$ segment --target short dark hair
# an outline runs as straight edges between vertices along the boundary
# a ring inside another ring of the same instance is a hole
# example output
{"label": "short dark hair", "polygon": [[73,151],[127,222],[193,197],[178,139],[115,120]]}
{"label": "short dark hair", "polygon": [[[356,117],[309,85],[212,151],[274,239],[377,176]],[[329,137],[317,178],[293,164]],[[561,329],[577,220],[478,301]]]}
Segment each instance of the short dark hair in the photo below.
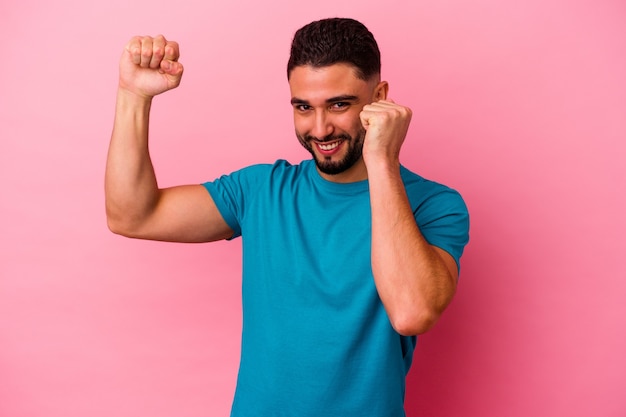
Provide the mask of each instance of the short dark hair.
{"label": "short dark hair", "polygon": [[298,66],[324,67],[339,63],[345,63],[354,66],[360,79],[369,80],[372,76],[380,74],[381,65],[379,48],[373,34],[361,23],[351,18],[328,18],[310,23],[299,29],[295,34],[292,42],[290,56],[287,67],[287,74],[288,80],[293,69]]}

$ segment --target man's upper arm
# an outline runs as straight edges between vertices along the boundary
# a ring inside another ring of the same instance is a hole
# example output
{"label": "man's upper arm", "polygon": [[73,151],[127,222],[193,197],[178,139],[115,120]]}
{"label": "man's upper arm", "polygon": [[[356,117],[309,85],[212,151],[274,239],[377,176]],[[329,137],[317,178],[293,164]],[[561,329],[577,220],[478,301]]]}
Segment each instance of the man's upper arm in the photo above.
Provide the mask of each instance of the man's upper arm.
{"label": "man's upper arm", "polygon": [[206,242],[224,239],[231,237],[233,232],[224,220],[211,196],[203,185],[184,185],[159,190],[158,200],[153,211],[141,224],[138,228],[130,233],[121,233],[130,237],[153,240],[177,242]]}
{"label": "man's upper arm", "polygon": [[456,261],[452,255],[447,251],[436,246],[431,246],[443,261],[455,282],[458,280],[459,274],[459,269]]}

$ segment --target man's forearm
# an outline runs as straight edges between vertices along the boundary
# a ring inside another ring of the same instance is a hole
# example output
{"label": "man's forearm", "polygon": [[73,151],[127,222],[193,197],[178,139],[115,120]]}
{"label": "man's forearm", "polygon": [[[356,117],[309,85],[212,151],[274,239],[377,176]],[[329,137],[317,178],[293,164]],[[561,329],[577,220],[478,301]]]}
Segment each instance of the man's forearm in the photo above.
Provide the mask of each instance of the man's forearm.
{"label": "man's forearm", "polygon": [[399,333],[408,335],[423,333],[433,325],[454,294],[457,280],[439,254],[423,237],[415,220],[400,174],[399,163],[382,163],[368,166],[372,217],[372,269],[378,292],[394,327]]}
{"label": "man's forearm", "polygon": [[133,227],[133,223],[138,221],[148,213],[155,204],[158,197],[158,187],[148,148],[149,115],[152,99],[139,97],[125,90],[118,90],[114,126],[107,159],[105,178],[105,196],[107,216],[109,226],[113,231],[121,232],[125,229]]}

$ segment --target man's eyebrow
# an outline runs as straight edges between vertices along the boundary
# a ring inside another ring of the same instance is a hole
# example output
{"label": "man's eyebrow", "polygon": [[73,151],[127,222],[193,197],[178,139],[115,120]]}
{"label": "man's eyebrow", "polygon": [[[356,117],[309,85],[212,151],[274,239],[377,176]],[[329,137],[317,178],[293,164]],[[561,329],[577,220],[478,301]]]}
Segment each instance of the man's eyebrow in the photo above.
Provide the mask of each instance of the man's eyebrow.
{"label": "man's eyebrow", "polygon": [[358,97],[354,95],[341,95],[339,96],[333,97],[326,100],[326,103],[333,103],[347,101],[357,101]]}
{"label": "man's eyebrow", "polygon": [[[346,101],[357,101],[358,97],[354,95],[341,95],[333,97],[332,97],[324,101],[328,104]],[[294,96],[291,100],[291,104],[294,105],[309,105],[309,101],[295,97]]]}
{"label": "man's eyebrow", "polygon": [[291,104],[294,105],[300,105],[302,104],[307,105],[310,103],[307,101],[302,99],[296,98],[298,97],[293,97],[291,100]]}

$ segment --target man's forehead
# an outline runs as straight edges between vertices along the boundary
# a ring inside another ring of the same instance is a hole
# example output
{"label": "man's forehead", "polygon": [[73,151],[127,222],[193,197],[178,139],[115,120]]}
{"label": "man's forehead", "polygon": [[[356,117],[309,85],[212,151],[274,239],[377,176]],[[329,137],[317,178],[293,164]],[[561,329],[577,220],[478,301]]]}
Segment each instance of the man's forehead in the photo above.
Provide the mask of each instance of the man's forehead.
{"label": "man's forehead", "polygon": [[326,100],[335,96],[350,95],[355,96],[363,93],[369,84],[357,76],[357,72],[355,68],[348,64],[339,63],[324,67],[302,66],[295,67],[292,71],[289,82],[292,98],[297,98],[303,100]]}
{"label": "man's forehead", "polygon": [[339,78],[345,80],[346,82],[352,80],[359,80],[358,73],[358,69],[352,65],[347,63],[337,63],[326,66],[303,65],[292,68],[289,79],[290,85],[296,77],[296,82],[306,81],[310,82],[323,81],[330,81]]}

